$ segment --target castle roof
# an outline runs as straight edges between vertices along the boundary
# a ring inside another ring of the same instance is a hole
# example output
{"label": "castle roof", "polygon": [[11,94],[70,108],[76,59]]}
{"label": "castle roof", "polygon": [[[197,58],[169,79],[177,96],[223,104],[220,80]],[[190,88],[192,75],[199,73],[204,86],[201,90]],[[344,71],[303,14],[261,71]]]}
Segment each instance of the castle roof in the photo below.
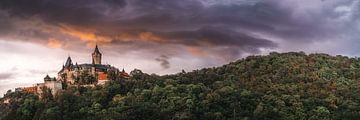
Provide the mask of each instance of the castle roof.
{"label": "castle roof", "polygon": [[49,75],[45,75],[47,76],[43,79],[46,81],[51,81],[51,77],[50,79]]}
{"label": "castle roof", "polygon": [[45,75],[47,76],[43,79],[50,79],[49,75]]}
{"label": "castle roof", "polygon": [[93,67],[95,67],[97,69],[107,69],[111,67],[110,65],[95,64],[80,64],[79,66],[81,67],[79,68],[90,69]]}
{"label": "castle roof", "polygon": [[65,67],[71,67],[73,65],[70,55],[67,59],[66,64],[65,62]]}
{"label": "castle roof", "polygon": [[64,65],[62,68],[58,73],[58,74],[64,72]]}
{"label": "castle roof", "polygon": [[96,46],[93,54],[101,54],[97,45]]}

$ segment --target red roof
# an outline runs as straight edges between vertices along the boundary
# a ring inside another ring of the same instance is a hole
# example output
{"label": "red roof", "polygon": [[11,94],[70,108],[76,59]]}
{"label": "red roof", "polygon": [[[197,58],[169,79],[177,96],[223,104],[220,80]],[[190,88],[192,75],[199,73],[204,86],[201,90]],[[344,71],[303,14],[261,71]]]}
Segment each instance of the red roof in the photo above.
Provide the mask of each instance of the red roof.
{"label": "red roof", "polygon": [[36,91],[36,87],[28,87],[21,89],[26,92],[35,92]]}
{"label": "red roof", "polygon": [[107,80],[107,74],[103,73],[99,73],[98,76],[98,80]]}

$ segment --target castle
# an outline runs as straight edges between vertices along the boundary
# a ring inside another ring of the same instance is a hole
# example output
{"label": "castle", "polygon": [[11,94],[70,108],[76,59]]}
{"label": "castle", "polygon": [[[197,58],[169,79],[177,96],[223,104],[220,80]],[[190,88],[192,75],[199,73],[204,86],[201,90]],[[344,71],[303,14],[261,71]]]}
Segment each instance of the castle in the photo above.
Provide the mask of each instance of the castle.
{"label": "castle", "polygon": [[31,92],[35,93],[39,95],[42,93],[42,89],[45,88],[49,88],[54,96],[58,91],[59,91],[63,89],[63,84],[65,84],[69,86],[74,86],[78,85],[83,86],[89,86],[102,85],[109,81],[108,76],[110,71],[116,72],[115,73],[115,75],[119,75],[121,77],[126,79],[130,76],[126,73],[124,69],[120,71],[114,67],[107,65],[101,63],[102,59],[102,55],[97,45],[96,46],[94,52],[91,54],[92,58],[92,63],[79,64],[75,63],[74,65],[70,56],[67,58],[66,62],[62,67],[62,68],[58,73],[58,74],[57,78],[51,78],[47,75],[44,79],[44,83],[40,83],[35,85],[32,87],[23,88],[21,89],[22,91]]}
{"label": "castle", "polygon": [[67,82],[65,83],[71,84],[75,84],[79,77],[80,77],[80,73],[85,72],[89,72],[93,75],[95,76],[97,75],[102,77],[98,77],[98,81],[107,81],[107,77],[103,77],[103,76],[107,76],[106,71],[110,70],[111,66],[109,65],[105,65],[101,64],[101,61],[102,55],[99,50],[98,46],[96,45],[94,52],[92,54],[92,64],[77,64],[77,63],[74,65],[70,56],[67,59],[65,65],[64,64],[62,68],[58,73],[58,81]]}

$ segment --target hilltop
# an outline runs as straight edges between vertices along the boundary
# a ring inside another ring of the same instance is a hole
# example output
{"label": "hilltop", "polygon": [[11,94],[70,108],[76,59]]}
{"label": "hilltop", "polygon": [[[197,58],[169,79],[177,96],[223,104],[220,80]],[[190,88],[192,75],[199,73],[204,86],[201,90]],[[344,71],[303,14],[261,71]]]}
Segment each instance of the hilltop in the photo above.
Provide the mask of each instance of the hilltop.
{"label": "hilltop", "polygon": [[49,92],[45,91],[41,98],[29,92],[9,92],[0,101],[0,119],[53,119],[130,119],[287,119],[356,119],[360,117],[360,59],[343,56],[332,56],[325,54],[307,54],[300,52],[291,52],[289,53],[272,53],[266,56],[251,56],[219,67],[196,70],[189,72],[183,71],[177,74],[160,76],[153,74],[149,75],[139,70],[132,70],[128,79],[113,78],[106,84],[93,87],[81,87],[72,86],[54,96]]}

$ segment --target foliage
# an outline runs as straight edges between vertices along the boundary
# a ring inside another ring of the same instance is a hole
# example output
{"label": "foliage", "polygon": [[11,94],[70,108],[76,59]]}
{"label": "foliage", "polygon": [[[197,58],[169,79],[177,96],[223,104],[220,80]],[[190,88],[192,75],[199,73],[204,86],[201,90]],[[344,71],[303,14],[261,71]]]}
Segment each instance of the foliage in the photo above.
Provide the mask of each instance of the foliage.
{"label": "foliage", "polygon": [[83,84],[81,85],[88,84],[92,84],[96,82],[97,80],[96,81],[96,76],[91,75],[91,73],[89,72],[82,72],[79,77],[77,81],[75,81],[79,84]]}
{"label": "foliage", "polygon": [[[285,120],[302,119],[356,119],[360,117],[360,59],[341,56],[331,56],[324,54],[309,54],[292,52],[290,53],[272,53],[267,56],[253,56],[216,68],[207,68],[190,72],[183,71],[179,74],[159,76],[154,74],[150,75],[136,69],[130,73],[131,77],[126,80],[120,78],[115,74],[109,76],[112,81],[104,86],[97,86],[93,88],[67,86],[66,90],[53,97],[49,94],[43,100],[32,94],[21,92],[8,92],[1,100],[0,119],[69,119],[103,119],[108,120],[127,119],[213,119],[281,119]],[[84,76],[82,82],[90,82],[92,78]],[[10,99],[10,103],[3,102]],[[112,71],[108,71],[110,75]]]}

